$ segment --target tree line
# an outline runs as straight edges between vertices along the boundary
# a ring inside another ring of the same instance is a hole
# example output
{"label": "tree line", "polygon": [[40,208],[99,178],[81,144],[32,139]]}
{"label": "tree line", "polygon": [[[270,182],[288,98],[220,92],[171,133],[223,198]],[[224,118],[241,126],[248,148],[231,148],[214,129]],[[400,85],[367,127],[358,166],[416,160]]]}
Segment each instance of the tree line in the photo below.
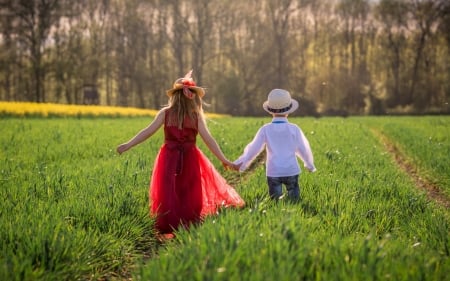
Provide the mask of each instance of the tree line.
{"label": "tree line", "polygon": [[207,88],[206,102],[211,105],[207,111],[237,115],[264,115],[261,105],[272,88],[286,88],[300,103],[299,114],[309,115],[400,114],[450,113],[450,2],[443,0],[229,0],[79,0],[0,0],[0,99],[10,101],[27,101],[78,104],[86,102],[86,93],[98,93],[98,103],[106,105],[132,106],[158,109],[168,101],[165,93],[175,79],[193,68],[196,83]]}

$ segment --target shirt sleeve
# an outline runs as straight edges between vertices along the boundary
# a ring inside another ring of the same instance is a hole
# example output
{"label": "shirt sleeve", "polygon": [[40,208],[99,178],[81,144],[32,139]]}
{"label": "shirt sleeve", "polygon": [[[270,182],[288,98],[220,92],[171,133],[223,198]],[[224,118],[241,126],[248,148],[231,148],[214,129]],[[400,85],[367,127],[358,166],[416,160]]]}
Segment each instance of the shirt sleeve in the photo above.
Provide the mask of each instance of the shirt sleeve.
{"label": "shirt sleeve", "polygon": [[299,138],[298,144],[296,148],[296,154],[302,159],[305,168],[312,172],[315,172],[316,170],[314,163],[313,155],[310,146],[309,142],[304,134],[300,128],[298,128],[298,140]]}
{"label": "shirt sleeve", "polygon": [[239,167],[241,172],[247,169],[249,166],[257,156],[264,148],[265,142],[265,138],[264,127],[263,127],[258,130],[258,131],[254,138],[245,148],[243,153],[238,159],[233,162],[238,165],[242,163],[243,164]]}

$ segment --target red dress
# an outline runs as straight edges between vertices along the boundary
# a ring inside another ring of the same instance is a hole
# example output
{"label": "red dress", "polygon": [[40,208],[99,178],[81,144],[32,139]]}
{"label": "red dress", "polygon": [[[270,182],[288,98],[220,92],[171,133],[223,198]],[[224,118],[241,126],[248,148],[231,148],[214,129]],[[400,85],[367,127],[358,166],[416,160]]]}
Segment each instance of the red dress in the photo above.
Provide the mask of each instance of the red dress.
{"label": "red dress", "polygon": [[226,180],[222,177],[209,160],[196,145],[197,127],[197,119],[193,120],[187,117],[184,120],[182,129],[168,125],[169,108],[165,113],[165,119],[164,130],[165,140],[155,160],[150,187],[150,213],[156,220],[155,228],[161,233],[171,233],[181,225],[187,227],[192,223],[200,222],[205,215],[216,214],[220,207],[236,206],[241,208],[245,203],[234,188],[227,184]]}

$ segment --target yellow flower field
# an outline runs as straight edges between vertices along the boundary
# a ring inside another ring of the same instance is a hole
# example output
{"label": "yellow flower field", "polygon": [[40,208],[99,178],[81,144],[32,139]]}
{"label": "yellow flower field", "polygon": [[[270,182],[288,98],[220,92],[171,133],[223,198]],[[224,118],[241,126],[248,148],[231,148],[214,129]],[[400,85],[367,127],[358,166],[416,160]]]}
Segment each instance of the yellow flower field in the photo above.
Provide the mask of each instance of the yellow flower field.
{"label": "yellow flower field", "polygon": [[[21,102],[4,102],[0,101],[0,116],[29,117],[127,117],[150,116],[155,116],[158,110],[148,109],[144,109],[128,107],[99,106],[91,105],[71,105],[65,104],[43,103]],[[220,117],[223,115],[215,114],[209,114],[208,112],[207,117],[214,118]]]}

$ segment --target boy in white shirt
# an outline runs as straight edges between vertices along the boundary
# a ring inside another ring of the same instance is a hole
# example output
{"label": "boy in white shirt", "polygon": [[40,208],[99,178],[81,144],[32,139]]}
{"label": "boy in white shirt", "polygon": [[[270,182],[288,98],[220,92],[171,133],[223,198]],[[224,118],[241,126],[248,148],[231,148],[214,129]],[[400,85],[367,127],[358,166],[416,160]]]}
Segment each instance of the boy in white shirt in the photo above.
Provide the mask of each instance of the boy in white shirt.
{"label": "boy in white shirt", "polygon": [[300,200],[300,194],[298,178],[301,171],[297,159],[298,156],[303,162],[306,169],[312,172],[316,171],[314,164],[312,152],[308,141],[300,128],[296,125],[288,122],[287,116],[298,108],[298,102],[291,97],[288,91],[281,89],[273,89],[268,96],[268,100],[263,103],[264,110],[271,114],[273,118],[271,123],[266,124],[260,128],[252,141],[246,147],[243,154],[233,163],[238,165],[241,172],[247,169],[252,162],[263,149],[266,148],[266,173],[269,190],[269,194],[271,198],[277,200],[283,197],[282,187],[283,183],[286,187],[288,198],[295,201]]}

